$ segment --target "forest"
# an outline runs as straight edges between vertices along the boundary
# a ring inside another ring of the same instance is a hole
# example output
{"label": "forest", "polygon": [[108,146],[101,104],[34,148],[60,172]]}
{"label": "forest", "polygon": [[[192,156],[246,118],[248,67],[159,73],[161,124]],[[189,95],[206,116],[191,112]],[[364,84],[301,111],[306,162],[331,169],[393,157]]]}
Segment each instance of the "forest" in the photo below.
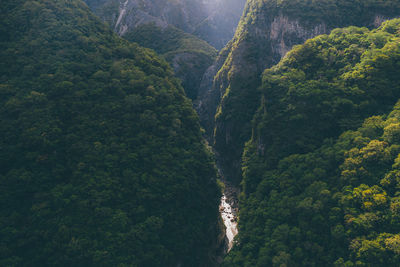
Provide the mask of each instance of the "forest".
{"label": "forest", "polygon": [[[358,0],[248,0],[233,38],[221,49],[240,10],[242,0],[235,0],[230,7],[225,0],[216,2],[185,0],[3,0],[0,9],[0,266],[101,266],[262,267],[333,266],[398,267],[400,260],[400,0]],[[225,219],[239,232],[232,242],[228,241]],[[221,199],[235,212],[223,217]],[[205,11],[210,5],[222,13]]]}
{"label": "forest", "polygon": [[400,84],[400,18],[385,23],[377,30],[353,27],[335,30],[329,35],[319,36],[293,48],[281,62],[263,73],[263,83],[261,87],[262,103],[253,120],[253,134],[244,151],[242,168],[243,172],[242,191],[240,198],[239,233],[236,246],[225,260],[225,266],[397,266],[400,260],[399,181],[398,175],[400,144],[399,110]]}
{"label": "forest", "polygon": [[224,158],[224,167],[235,182],[239,184],[242,178],[241,171],[241,159],[245,143],[251,138],[252,127],[251,122],[260,104],[261,95],[258,89],[262,83],[261,75],[266,68],[270,68],[279,62],[293,46],[303,43],[307,40],[323,34],[327,34],[336,28],[352,26],[376,28],[382,21],[400,16],[400,1],[360,0],[321,0],[317,1],[295,0],[278,1],[274,0],[249,0],[247,4],[235,35],[231,42],[220,52],[226,54],[226,58],[214,77],[213,90],[218,91],[219,98],[217,107],[212,106],[213,113],[212,138],[215,148]]}
{"label": "forest", "polygon": [[219,231],[218,203],[220,192],[216,184],[216,171],[211,153],[203,141],[198,118],[183,90],[168,64],[153,52],[121,39],[89,11],[86,5],[77,0],[54,1],[50,0],[2,1],[1,9],[0,76],[0,211],[0,266],[171,266],[179,264],[191,266],[207,262]]}
{"label": "forest", "polygon": [[182,82],[182,86],[185,90],[186,95],[193,100],[197,99],[200,82],[207,68],[214,62],[217,54],[217,50],[206,42],[180,30],[172,26],[162,29],[152,23],[139,26],[125,35],[124,38],[131,42],[135,42],[144,47],[153,49],[174,67],[175,76],[181,78]]}

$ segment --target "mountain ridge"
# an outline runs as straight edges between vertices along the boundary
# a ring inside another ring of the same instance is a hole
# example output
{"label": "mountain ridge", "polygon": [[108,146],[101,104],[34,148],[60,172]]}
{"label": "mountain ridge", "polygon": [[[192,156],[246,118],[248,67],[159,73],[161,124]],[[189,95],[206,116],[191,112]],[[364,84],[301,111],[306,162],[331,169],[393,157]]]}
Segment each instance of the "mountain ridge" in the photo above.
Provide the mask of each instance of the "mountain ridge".
{"label": "mountain ridge", "polygon": [[397,174],[399,147],[397,136],[399,87],[400,31],[400,18],[383,22],[380,28],[373,30],[353,26],[334,30],[328,35],[321,35],[293,48],[278,64],[264,71],[261,89],[262,101],[253,120],[252,135],[244,150],[242,192],[240,198],[239,233],[236,245],[226,259],[226,266],[260,265],[323,266],[396,266],[398,262],[397,243],[400,226],[396,206],[398,201]]}
{"label": "mountain ridge", "polygon": [[[347,6],[342,6],[340,1],[324,1],[319,5],[313,6],[311,2],[301,1],[296,2],[286,1],[258,1],[254,0],[247,3],[236,33],[233,39],[221,53],[225,61],[220,68],[215,70],[215,78],[205,87],[209,89],[198,100],[197,110],[210,138],[215,144],[216,151],[225,159],[224,167],[231,173],[229,175],[237,184],[240,180],[240,160],[244,143],[250,138],[251,130],[250,122],[259,104],[260,96],[256,89],[261,85],[260,75],[264,69],[277,63],[280,59],[293,45],[302,43],[308,39],[317,35],[326,33],[335,28],[348,25],[363,26],[373,26],[387,18],[398,16],[400,9],[398,1],[391,1],[385,4],[372,1],[369,5],[364,6],[355,1],[350,1]],[[356,16],[346,16],[347,12],[352,12],[357,9]],[[328,8],[332,5],[337,4],[336,9]],[[374,9],[369,7],[375,5]]]}
{"label": "mountain ridge", "polygon": [[197,115],[169,65],[152,51],[122,39],[104,24],[79,0],[8,0],[1,5],[1,32],[8,32],[0,42],[0,121],[0,175],[1,185],[0,210],[0,266],[169,266],[181,264],[194,266],[213,265],[219,248],[223,244],[218,207],[220,191],[216,184],[217,174],[211,153],[204,143]]}
{"label": "mountain ridge", "polygon": [[238,22],[242,13],[245,0],[239,0],[229,1],[224,0],[214,1],[195,1],[187,0],[171,1],[159,0],[155,1],[135,0],[105,0],[101,1],[95,0],[86,0],[87,3],[95,13],[99,15],[103,20],[108,22],[113,29],[121,36],[139,26],[152,23],[163,29],[169,25],[173,26],[206,41],[217,49],[221,49],[232,37],[235,31]]}

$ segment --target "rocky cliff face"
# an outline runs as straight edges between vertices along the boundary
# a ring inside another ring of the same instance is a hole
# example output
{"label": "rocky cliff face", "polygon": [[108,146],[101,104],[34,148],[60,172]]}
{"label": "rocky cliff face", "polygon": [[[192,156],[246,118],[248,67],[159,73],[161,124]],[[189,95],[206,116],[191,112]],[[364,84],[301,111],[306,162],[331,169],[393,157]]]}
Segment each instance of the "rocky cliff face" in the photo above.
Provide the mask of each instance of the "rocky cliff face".
{"label": "rocky cliff face", "polygon": [[86,2],[96,14],[110,25],[115,32],[129,40],[136,42],[143,46],[154,49],[158,53],[164,56],[174,69],[176,76],[182,80],[182,84],[188,96],[192,99],[196,99],[202,76],[215,59],[217,52],[214,48],[221,49],[232,38],[242,12],[245,0],[205,0],[201,1],[187,0],[168,1],[164,0],[86,0]]}
{"label": "rocky cliff face", "polygon": [[213,141],[212,140],[214,125],[214,119],[217,106],[218,107],[221,97],[220,90],[216,90],[214,83],[214,79],[218,72],[224,64],[230,51],[232,42],[230,42],[220,53],[215,61],[206,71],[203,76],[199,87],[197,99],[194,104],[195,108],[201,119],[202,125],[206,131],[206,136],[209,141]]}
{"label": "rocky cliff face", "polygon": [[232,38],[234,34],[245,4],[245,0],[204,0],[200,1],[190,0],[177,0],[173,1],[159,0],[86,0],[87,4],[104,20],[108,22],[119,34],[123,36],[130,31],[143,24],[154,23],[162,28],[171,25],[188,33],[192,34],[209,43],[217,49],[221,49]]}
{"label": "rocky cliff face", "polygon": [[[243,145],[249,138],[251,134],[251,121],[260,101],[257,89],[261,82],[260,75],[264,69],[277,63],[294,45],[303,43],[308,39],[318,35],[328,33],[335,28],[350,25],[374,27],[379,24],[387,18],[395,17],[400,12],[395,8],[382,7],[376,4],[375,8],[364,6],[351,1],[345,6],[335,3],[337,6],[327,5],[313,6],[305,2],[294,3],[286,0],[282,3],[272,0],[265,1],[251,0],[247,2],[243,16],[233,39],[221,53],[217,62],[210,70],[216,74],[213,80],[209,78],[211,74],[207,73],[203,80],[209,85],[202,85],[201,95],[198,100],[197,108],[207,132],[212,135],[216,151],[224,156],[223,167],[235,181],[240,181],[240,161]],[[356,13],[350,15],[351,11]]]}
{"label": "rocky cliff face", "polygon": [[201,2],[193,1],[175,1],[155,0],[151,1],[145,0],[111,0],[107,1],[88,2],[92,9],[113,27],[115,31],[122,35],[142,24],[153,23],[161,27],[165,27],[168,25],[172,25],[187,32],[192,32],[197,24],[201,22],[206,15],[206,11]]}

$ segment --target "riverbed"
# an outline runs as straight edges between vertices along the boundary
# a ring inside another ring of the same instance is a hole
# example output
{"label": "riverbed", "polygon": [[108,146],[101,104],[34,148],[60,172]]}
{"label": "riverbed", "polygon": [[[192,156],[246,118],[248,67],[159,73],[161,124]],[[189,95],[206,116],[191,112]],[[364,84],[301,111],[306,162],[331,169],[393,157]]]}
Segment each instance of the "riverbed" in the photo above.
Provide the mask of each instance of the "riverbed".
{"label": "riverbed", "polygon": [[229,252],[233,245],[233,241],[238,232],[237,227],[237,211],[233,208],[229,202],[230,202],[225,194],[222,195],[220,206],[220,211],[224,224],[226,228],[227,248],[227,252]]}
{"label": "riverbed", "polygon": [[[238,196],[239,192],[238,188],[232,185],[228,180],[222,179],[222,181],[224,184],[224,191],[220,203],[219,210],[225,226],[226,244],[225,252],[228,253],[233,246],[233,242],[234,238],[238,233],[238,226],[237,228],[238,220]],[[221,169],[220,171],[221,177],[224,178],[222,174]]]}

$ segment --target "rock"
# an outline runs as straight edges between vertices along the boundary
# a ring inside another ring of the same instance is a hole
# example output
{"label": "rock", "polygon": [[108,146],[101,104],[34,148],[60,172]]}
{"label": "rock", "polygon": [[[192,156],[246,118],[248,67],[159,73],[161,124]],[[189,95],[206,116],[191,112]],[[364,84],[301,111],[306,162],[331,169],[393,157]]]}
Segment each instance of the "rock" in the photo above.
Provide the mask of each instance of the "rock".
{"label": "rock", "polygon": [[237,25],[241,17],[246,0],[204,0],[200,1],[180,0],[175,1],[163,0],[84,0],[93,11],[97,14],[105,21],[109,23],[116,32],[123,36],[136,27],[145,24],[153,23],[162,28],[164,28],[170,25],[196,36],[206,41],[217,49],[222,49],[233,36]]}
{"label": "rock", "polygon": [[[378,12],[365,7],[358,15],[344,18],[343,10],[331,11],[332,17],[326,18],[321,16],[317,19],[310,19],[303,16],[304,10],[292,10],[288,11],[280,6],[277,1],[265,0],[266,1],[249,0],[234,37],[221,52],[214,65],[208,70],[215,74],[214,79],[209,78],[210,73],[203,77],[203,81],[208,85],[201,88],[196,107],[209,138],[220,160],[220,165],[230,180],[237,184],[241,181],[241,160],[244,143],[251,138],[251,122],[256,110],[260,107],[261,97],[257,89],[261,83],[260,75],[266,69],[277,63],[294,45],[302,43],[315,36],[328,33],[333,29],[350,25],[374,27],[393,16],[389,16],[391,9],[386,7]],[[264,153],[264,145],[262,142],[258,148],[260,153]],[[321,4],[323,8],[330,9],[329,5]],[[309,8],[313,8],[311,3]]]}

